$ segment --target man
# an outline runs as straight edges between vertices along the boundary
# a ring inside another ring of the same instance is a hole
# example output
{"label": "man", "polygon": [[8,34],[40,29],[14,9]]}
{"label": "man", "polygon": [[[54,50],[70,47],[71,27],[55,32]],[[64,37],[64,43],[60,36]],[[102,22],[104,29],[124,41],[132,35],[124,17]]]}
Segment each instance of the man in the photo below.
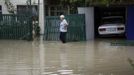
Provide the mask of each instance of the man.
{"label": "man", "polygon": [[61,43],[66,43],[66,39],[67,29],[68,24],[66,20],[64,15],[61,15],[60,18],[61,19],[60,26],[60,40],[63,42]]}

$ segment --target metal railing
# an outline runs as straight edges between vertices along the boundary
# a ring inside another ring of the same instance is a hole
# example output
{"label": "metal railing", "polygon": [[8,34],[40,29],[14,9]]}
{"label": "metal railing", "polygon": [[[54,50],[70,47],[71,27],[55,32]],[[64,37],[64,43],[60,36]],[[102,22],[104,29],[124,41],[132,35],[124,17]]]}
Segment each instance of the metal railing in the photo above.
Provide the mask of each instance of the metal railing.
{"label": "metal railing", "polygon": [[2,14],[4,15],[0,15],[0,39],[30,39],[28,40],[32,39],[32,22],[30,18],[30,17],[23,15],[16,15]]}
{"label": "metal railing", "polygon": [[[85,15],[81,14],[83,15],[67,15],[66,18],[69,24],[68,28],[67,37],[67,41],[82,41],[86,40],[85,29]],[[45,29],[44,40],[52,41],[56,41],[59,40],[59,28],[60,20],[58,16],[49,16],[47,17],[46,18],[46,22]]]}

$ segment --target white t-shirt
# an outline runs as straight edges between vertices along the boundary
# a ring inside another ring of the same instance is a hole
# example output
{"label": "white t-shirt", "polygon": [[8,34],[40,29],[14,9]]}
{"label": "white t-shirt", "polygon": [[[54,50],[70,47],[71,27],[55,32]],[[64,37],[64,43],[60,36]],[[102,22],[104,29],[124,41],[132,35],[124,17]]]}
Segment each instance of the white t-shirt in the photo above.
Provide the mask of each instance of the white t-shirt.
{"label": "white t-shirt", "polygon": [[65,19],[61,21],[60,26],[60,32],[67,32],[67,28],[68,24],[66,20]]}

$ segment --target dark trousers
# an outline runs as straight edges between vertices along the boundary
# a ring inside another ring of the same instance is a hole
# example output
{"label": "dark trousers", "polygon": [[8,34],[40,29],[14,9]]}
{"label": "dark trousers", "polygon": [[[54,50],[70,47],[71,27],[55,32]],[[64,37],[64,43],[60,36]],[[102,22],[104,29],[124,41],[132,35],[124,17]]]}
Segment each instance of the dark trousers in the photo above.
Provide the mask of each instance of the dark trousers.
{"label": "dark trousers", "polygon": [[60,32],[60,40],[63,42],[61,43],[66,43],[66,33],[68,32]]}

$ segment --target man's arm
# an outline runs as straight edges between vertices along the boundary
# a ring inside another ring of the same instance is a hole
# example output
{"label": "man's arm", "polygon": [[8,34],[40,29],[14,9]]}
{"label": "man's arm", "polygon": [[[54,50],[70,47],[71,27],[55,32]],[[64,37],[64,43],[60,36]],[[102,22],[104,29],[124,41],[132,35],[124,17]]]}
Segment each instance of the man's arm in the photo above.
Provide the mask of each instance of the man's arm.
{"label": "man's arm", "polygon": [[65,19],[64,22],[65,26],[68,26],[69,25],[67,21]]}

